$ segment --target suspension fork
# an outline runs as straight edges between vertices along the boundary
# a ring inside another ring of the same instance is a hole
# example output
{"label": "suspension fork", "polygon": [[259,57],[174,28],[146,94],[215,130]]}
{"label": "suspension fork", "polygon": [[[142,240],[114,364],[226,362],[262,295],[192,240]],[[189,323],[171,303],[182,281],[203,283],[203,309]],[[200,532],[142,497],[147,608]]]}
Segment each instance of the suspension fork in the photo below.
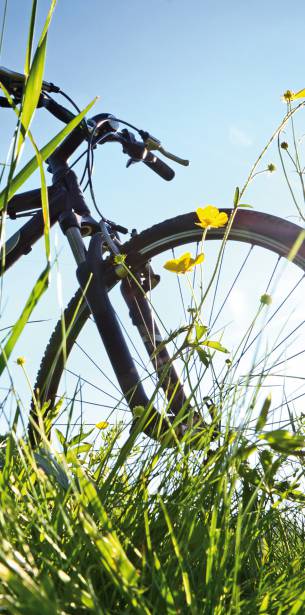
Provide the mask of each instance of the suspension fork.
{"label": "suspension fork", "polygon": [[[184,405],[186,408],[189,403],[178,375],[166,347],[163,343],[163,339],[154,317],[144,290],[141,286],[141,282],[139,278],[125,277],[121,283],[121,293],[128,307],[131,320],[134,326],[137,328],[147,352],[156,370],[160,384],[170,404],[170,409],[176,416]],[[148,275],[152,273],[149,266]]]}
{"label": "suspension fork", "polygon": [[[196,411],[192,410],[190,399],[186,396],[182,385],[172,360],[163,341],[162,336],[155,320],[146,293],[147,290],[152,290],[158,283],[160,279],[153,271],[148,262],[144,270],[144,283],[141,284],[141,277],[136,275],[133,278],[129,277],[124,278],[121,283],[121,292],[129,310],[129,314],[133,324],[138,330],[149,357],[153,363],[159,378],[159,382],[170,404],[170,409],[176,417],[183,406],[188,411],[192,412],[194,424],[199,423],[201,427],[209,428],[209,425],[203,421],[201,415]],[[204,400],[212,421],[215,421],[215,407],[213,401],[209,396]],[[212,440],[218,437],[220,428],[216,423],[214,431],[211,435]],[[181,433],[183,433],[186,423],[181,424]]]}
{"label": "suspension fork", "polygon": [[[131,410],[138,405],[147,407],[149,402],[123,335],[114,310],[109,299],[108,292],[105,281],[102,254],[103,237],[102,233],[96,233],[91,237],[88,252],[85,247],[78,219],[73,211],[64,212],[59,221],[61,228],[67,239],[77,265],[76,275],[79,283],[84,293],[86,301],[92,315],[124,396]],[[158,435],[168,429],[168,423],[163,422],[160,428],[160,419],[154,417],[144,430],[149,436],[154,437],[154,431],[158,420]]]}
{"label": "suspension fork", "polygon": [[[142,429],[149,436],[157,440],[169,429],[169,421],[173,422],[175,417],[164,419],[154,407],[145,392],[141,380],[126,342],[109,297],[104,275],[104,262],[102,258],[102,233],[97,233],[91,239],[88,251],[79,260],[77,271],[77,276],[79,283],[85,294],[85,298],[94,320],[123,394],[131,410],[137,406],[150,407],[148,422]],[[74,255],[81,253],[80,247],[81,233],[77,240],[77,231],[70,230],[67,236]],[[136,424],[134,420],[132,427]]]}

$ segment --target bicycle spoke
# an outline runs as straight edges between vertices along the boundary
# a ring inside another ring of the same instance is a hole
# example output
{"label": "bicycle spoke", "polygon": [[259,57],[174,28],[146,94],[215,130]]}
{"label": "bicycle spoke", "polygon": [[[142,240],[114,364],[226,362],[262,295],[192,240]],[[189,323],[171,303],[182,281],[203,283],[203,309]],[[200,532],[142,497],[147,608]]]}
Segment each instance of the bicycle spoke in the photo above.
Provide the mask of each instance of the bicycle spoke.
{"label": "bicycle spoke", "polygon": [[[247,262],[253,249],[253,246],[250,246],[249,250],[244,259],[226,295],[224,300],[219,309],[214,319],[212,324],[209,323],[209,328],[213,329],[227,302],[234,289]],[[212,306],[210,320],[211,320],[214,308],[217,292],[219,286],[219,282],[221,271],[221,265],[219,269],[215,290],[214,293]],[[225,255],[225,250],[222,257],[222,261]]]}
{"label": "bicycle spoke", "polygon": [[[258,416],[267,395],[272,393],[272,401],[265,426],[266,430],[278,428],[298,429],[297,415],[301,413],[305,395],[305,375],[300,368],[305,350],[305,317],[302,313],[305,263],[305,256],[297,256],[297,266],[284,258],[291,246],[286,239],[293,225],[277,219],[273,226],[262,213],[241,212],[240,218],[245,224],[237,227],[233,240],[229,237],[225,246],[220,247],[224,229],[208,231],[202,248],[201,235],[194,225],[194,217],[186,225],[182,216],[172,222],[165,222],[160,231],[151,228],[139,249],[139,269],[135,260],[134,278],[124,287],[128,291],[138,278],[145,286],[146,294],[132,296],[139,320],[134,327],[129,317],[130,303],[125,304],[116,290],[111,292],[114,308],[147,397],[159,413],[175,414],[171,408],[172,382],[166,375],[174,367],[175,383],[182,388],[186,407],[209,424],[216,418],[224,429],[227,422],[239,433],[242,428],[251,440],[254,436]],[[60,386],[67,395],[66,404],[74,404],[78,425],[84,420],[94,425],[94,421],[106,419],[114,425],[121,419],[128,425],[132,420],[132,415],[107,364],[107,355],[98,342],[94,325],[91,329],[85,327],[77,339],[65,370],[67,390],[64,375]],[[178,275],[163,268],[165,261],[176,259],[188,251],[194,258],[204,251],[205,261],[184,275]],[[160,357],[157,353],[161,338],[166,344],[166,349]],[[81,383],[76,395],[75,384],[79,376]],[[60,396],[60,387],[56,392]]]}

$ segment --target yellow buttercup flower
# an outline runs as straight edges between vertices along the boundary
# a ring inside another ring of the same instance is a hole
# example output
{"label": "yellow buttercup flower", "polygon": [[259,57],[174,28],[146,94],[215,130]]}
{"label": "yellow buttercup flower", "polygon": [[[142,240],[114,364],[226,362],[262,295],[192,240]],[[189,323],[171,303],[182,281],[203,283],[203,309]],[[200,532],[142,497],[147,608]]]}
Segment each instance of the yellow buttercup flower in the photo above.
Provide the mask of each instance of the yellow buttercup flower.
{"label": "yellow buttercup flower", "polygon": [[98,423],[97,422],[96,427],[101,430],[106,429],[109,425],[110,424],[106,421],[102,421]]}
{"label": "yellow buttercup flower", "polygon": [[202,253],[197,256],[198,257],[193,258],[189,252],[188,252],[175,259],[168,260],[164,265],[164,268],[172,272],[179,274],[184,274],[187,272],[192,270],[199,263],[203,262],[204,258],[204,254]]}
{"label": "yellow buttercup flower", "polygon": [[296,100],[294,99],[304,98],[305,96],[305,89],[303,89],[299,91],[293,95],[293,99]]}
{"label": "yellow buttercup flower", "polygon": [[216,228],[224,226],[228,222],[228,217],[225,212],[221,212],[214,206],[209,205],[204,208],[198,208],[196,211],[198,218],[200,222],[195,224],[203,228]]}
{"label": "yellow buttercup flower", "polygon": [[292,101],[295,95],[295,93],[294,92],[290,90],[286,90],[282,96],[282,100],[285,102],[289,102]]}
{"label": "yellow buttercup flower", "polygon": [[285,102],[290,102],[296,99],[303,98],[305,97],[305,89],[303,89],[295,93],[295,92],[288,90],[283,94],[282,98],[284,101]]}

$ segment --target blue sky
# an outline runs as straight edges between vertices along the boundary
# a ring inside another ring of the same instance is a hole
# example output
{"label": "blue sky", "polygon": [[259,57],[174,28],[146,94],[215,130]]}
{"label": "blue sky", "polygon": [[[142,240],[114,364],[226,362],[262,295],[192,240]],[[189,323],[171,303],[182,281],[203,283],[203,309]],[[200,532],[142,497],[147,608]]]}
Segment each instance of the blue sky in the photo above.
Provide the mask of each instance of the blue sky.
{"label": "blue sky", "polygon": [[[279,97],[288,88],[297,91],[305,86],[304,2],[296,0],[291,10],[283,0],[264,2],[186,0],[58,0],[50,30],[45,78],[56,83],[82,107],[99,94],[96,112],[111,112],[151,132],[172,152],[192,160],[189,169],[175,166],[176,179],[167,184],[141,164],[127,170],[119,146],[107,146],[96,154],[95,189],[101,209],[107,216],[131,227],[142,229],[164,219],[209,203],[220,207],[231,206],[235,185],[242,185],[254,161],[286,110]],[[23,69],[31,0],[8,0],[1,64],[18,71]],[[7,308],[3,315],[4,323],[11,323],[18,313],[35,278],[43,267],[43,248],[40,244],[29,257],[7,276],[5,286]],[[296,215],[287,188],[280,173],[259,176],[250,188],[246,200],[257,209],[286,216]],[[41,109],[36,115],[32,127],[37,143],[41,146],[62,126]],[[34,341],[32,332],[26,332],[16,350],[16,354],[26,354],[29,342],[35,348],[29,366],[30,375],[34,374],[38,364],[41,339],[47,337],[47,332]],[[36,314],[50,318],[50,330],[58,311],[55,281]],[[2,110],[1,157],[5,157],[15,121],[10,111]],[[64,301],[76,286],[71,259],[67,256],[62,259],[62,272],[69,271],[64,287]],[[48,0],[39,0],[38,6],[37,39],[49,5]],[[278,165],[276,148],[266,155],[266,164],[273,162]],[[29,189],[40,184],[36,175],[28,184]],[[299,117],[301,134],[304,115]],[[18,289],[17,300],[12,288]],[[27,149],[24,159],[32,153]]]}
{"label": "blue sky", "polygon": [[[50,32],[45,77],[57,83],[81,105],[85,105],[96,95],[101,96],[95,111],[110,111],[152,132],[171,150],[191,159],[190,169],[176,168],[176,180],[167,185],[144,168],[136,167],[125,173],[123,158],[116,147],[109,147],[99,154],[100,162],[95,184],[106,209],[113,208],[123,217],[130,203],[137,201],[144,204],[131,207],[129,214],[136,224],[140,212],[144,225],[159,219],[166,208],[171,216],[199,203],[212,202],[220,206],[230,205],[234,186],[243,182],[251,164],[285,111],[279,97],[288,87],[297,90],[304,86],[302,68],[305,58],[303,31],[304,3],[296,2],[290,15],[285,2],[226,2],[167,0],[91,1],[87,3],[80,0],[58,0]],[[31,1],[9,0],[1,63],[22,71]],[[251,192],[251,199],[256,208],[272,210],[276,206],[266,198],[266,191],[277,201],[276,179],[263,176]],[[38,141],[43,142],[58,125],[41,110],[37,115],[33,129]],[[50,2],[41,0],[38,4],[42,21]],[[275,157],[271,151],[268,160]]]}

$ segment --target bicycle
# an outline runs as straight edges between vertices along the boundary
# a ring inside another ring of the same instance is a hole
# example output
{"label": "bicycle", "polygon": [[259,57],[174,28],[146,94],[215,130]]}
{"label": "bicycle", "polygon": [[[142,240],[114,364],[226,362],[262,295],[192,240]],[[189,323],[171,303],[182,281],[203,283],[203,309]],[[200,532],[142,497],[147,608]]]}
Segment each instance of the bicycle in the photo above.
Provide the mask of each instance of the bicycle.
{"label": "bicycle", "polygon": [[[52,225],[58,222],[67,239],[75,260],[79,289],[71,300],[52,334],[41,363],[34,390],[44,411],[44,418],[54,415],[54,424],[78,425],[83,415],[83,406],[93,408],[94,425],[101,417],[101,409],[106,409],[106,424],[116,405],[117,420],[125,421],[135,430],[155,440],[180,441],[190,429],[197,436],[211,429],[213,438],[219,437],[225,422],[230,419],[235,426],[247,425],[248,434],[255,432],[258,413],[257,404],[264,387],[276,393],[266,426],[298,428],[297,416],[302,410],[294,402],[302,403],[304,377],[295,375],[296,364],[305,351],[299,344],[305,321],[296,308],[300,300],[305,268],[305,245],[301,245],[292,263],[288,256],[302,228],[295,224],[268,214],[245,209],[224,209],[232,227],[208,228],[204,242],[204,251],[216,244],[202,266],[194,268],[191,277],[192,290],[189,305],[179,276],[166,271],[163,266],[167,252],[174,259],[177,247],[191,245],[193,254],[198,255],[202,239],[202,230],[194,211],[165,221],[137,234],[134,229],[128,242],[122,243],[121,236],[128,233],[128,229],[107,219],[101,213],[99,222],[93,218],[76,175],[67,161],[83,142],[87,142],[87,160],[85,169],[96,209],[91,179],[93,151],[97,146],[110,142],[119,143],[129,158],[127,165],[142,162],[166,181],[174,179],[174,171],[153,152],[158,151],[169,159],[186,166],[189,162],[165,151],[158,139],[111,114],[101,113],[83,122],[65,139],[48,160],[48,169],[53,177],[53,185],[48,188],[50,220]],[[31,215],[30,220],[6,242],[4,272],[27,253],[44,232],[40,188],[14,196],[8,203],[6,214],[11,220],[21,215]],[[88,336],[85,330],[93,324],[105,348],[118,383],[119,397],[112,396],[108,415],[105,400],[108,391],[87,375],[84,359],[88,358],[89,372],[93,369],[110,384],[108,375],[104,373],[100,346],[97,359],[90,357],[86,347]],[[254,260],[256,281],[261,290],[248,325],[233,323],[233,333],[228,337],[229,324],[219,322],[225,312],[239,312],[236,299],[244,300],[246,295],[236,295],[237,283],[245,283],[248,290],[254,281],[245,270],[254,256]],[[66,124],[74,117],[70,110],[54,101],[50,93],[61,93],[59,86],[43,81],[39,105]],[[118,284],[138,341],[132,340],[129,326],[125,332],[109,296]],[[0,78],[17,103],[21,100],[24,76],[1,67]],[[168,322],[159,316],[166,309],[163,296],[164,289],[169,291],[172,304],[177,308],[174,291],[181,302],[181,313],[173,329],[174,313],[172,309]],[[40,437],[37,403],[33,403],[30,410],[29,437],[33,445],[38,445]],[[200,308],[206,272],[210,268],[210,293],[203,305],[204,319],[198,309],[198,287]],[[260,278],[269,263],[271,268],[264,282]],[[72,355],[78,350],[82,353],[81,365]],[[64,400],[61,410],[53,411],[59,399]],[[293,323],[285,317],[291,306]],[[0,98],[0,106],[9,107],[5,98]],[[147,358],[141,359],[139,341]],[[213,345],[204,343],[215,338],[219,341]],[[220,352],[228,345],[231,355]],[[225,279],[232,267],[232,281]],[[81,334],[86,341],[82,349]],[[226,344],[227,337],[234,345]],[[232,255],[237,246],[237,256]]]}

